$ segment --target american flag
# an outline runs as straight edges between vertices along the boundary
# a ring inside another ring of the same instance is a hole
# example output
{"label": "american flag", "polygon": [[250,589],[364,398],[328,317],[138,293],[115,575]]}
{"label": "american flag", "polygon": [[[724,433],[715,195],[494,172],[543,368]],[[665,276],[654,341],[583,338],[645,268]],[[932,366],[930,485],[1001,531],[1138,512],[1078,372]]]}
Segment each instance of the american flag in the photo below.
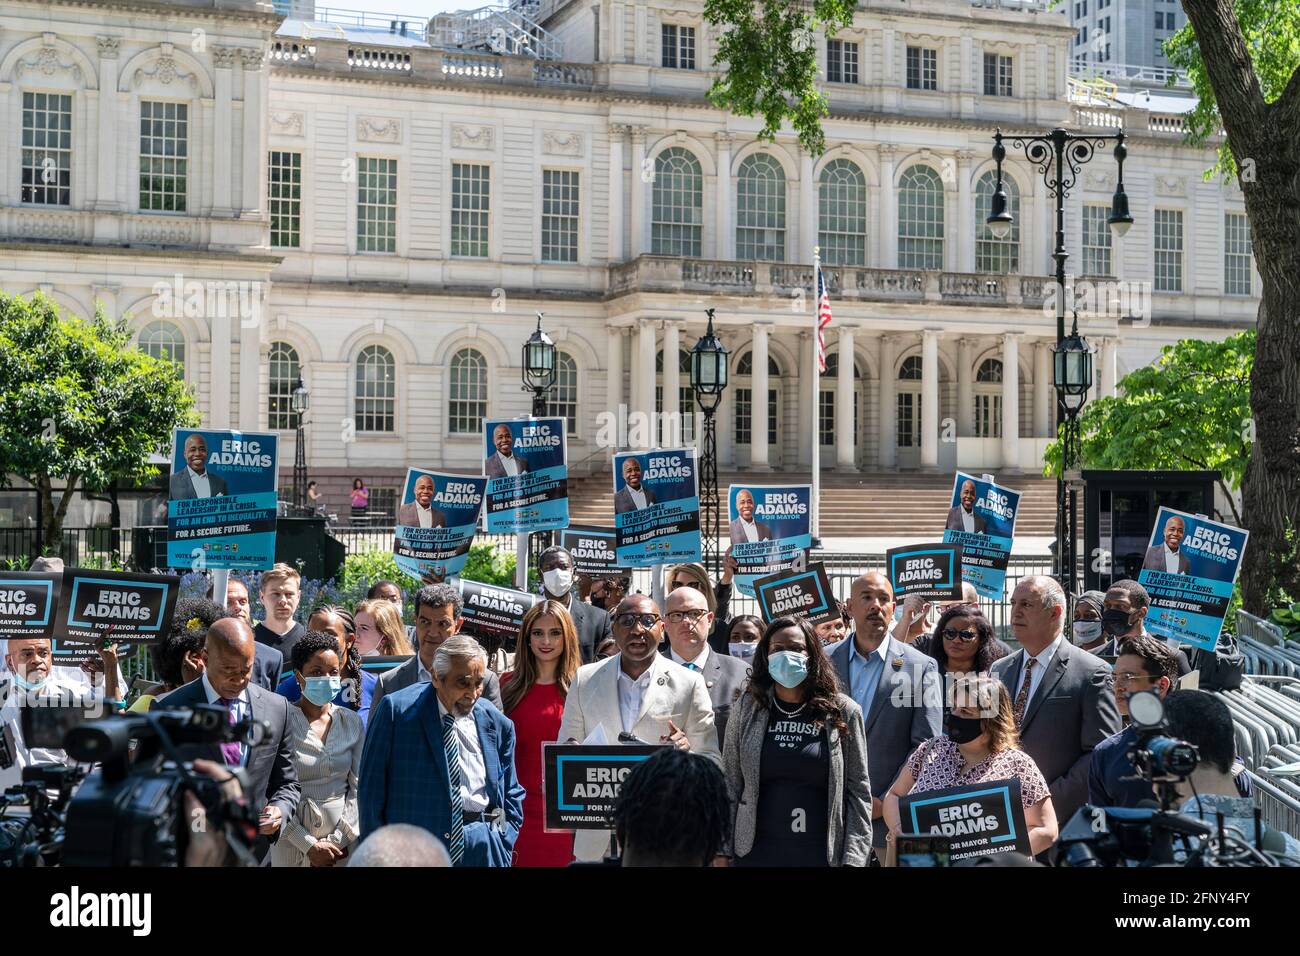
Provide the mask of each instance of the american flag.
{"label": "american flag", "polygon": [[816,269],[817,291],[817,330],[819,371],[824,373],[826,369],[826,350],[824,334],[824,330],[832,322],[832,315],[828,287],[819,262]]}

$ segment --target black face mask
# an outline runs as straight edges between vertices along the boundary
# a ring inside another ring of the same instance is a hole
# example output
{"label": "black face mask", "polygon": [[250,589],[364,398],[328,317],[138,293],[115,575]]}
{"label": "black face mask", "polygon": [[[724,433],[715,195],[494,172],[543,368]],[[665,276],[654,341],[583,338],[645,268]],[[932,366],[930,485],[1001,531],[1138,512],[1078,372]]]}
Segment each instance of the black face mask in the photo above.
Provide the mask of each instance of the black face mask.
{"label": "black face mask", "polygon": [[589,599],[592,606],[601,610],[606,610],[606,598],[602,596],[600,597],[593,596]]}
{"label": "black face mask", "polygon": [[954,743],[961,744],[968,743],[978,738],[982,732],[982,722],[980,718],[973,718],[959,717],[954,714],[949,714],[947,718],[947,735]]}
{"label": "black face mask", "polygon": [[1101,618],[1103,629],[1106,633],[1114,637],[1127,633],[1131,626],[1130,613],[1115,609],[1108,609],[1103,611]]}

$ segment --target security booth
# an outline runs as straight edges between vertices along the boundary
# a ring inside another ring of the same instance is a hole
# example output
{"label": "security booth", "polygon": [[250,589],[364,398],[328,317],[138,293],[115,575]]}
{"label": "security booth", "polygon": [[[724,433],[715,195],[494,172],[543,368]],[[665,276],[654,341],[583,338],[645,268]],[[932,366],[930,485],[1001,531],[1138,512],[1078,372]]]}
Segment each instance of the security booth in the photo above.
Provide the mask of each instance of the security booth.
{"label": "security booth", "polygon": [[1086,589],[1106,591],[1113,581],[1138,578],[1159,509],[1164,506],[1192,514],[1214,515],[1216,482],[1222,477],[1218,471],[1085,471],[1081,474],[1085,483],[1084,580]]}

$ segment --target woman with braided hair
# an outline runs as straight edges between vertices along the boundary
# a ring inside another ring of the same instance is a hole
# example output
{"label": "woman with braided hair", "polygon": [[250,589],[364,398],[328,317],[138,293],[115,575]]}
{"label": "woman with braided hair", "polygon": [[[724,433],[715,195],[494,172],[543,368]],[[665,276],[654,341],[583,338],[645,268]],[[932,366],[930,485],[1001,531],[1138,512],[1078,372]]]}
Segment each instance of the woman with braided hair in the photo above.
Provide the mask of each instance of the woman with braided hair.
{"label": "woman with braided hair", "polygon": [[[356,712],[362,719],[363,725],[367,723],[373,694],[378,682],[377,676],[362,669],[362,658],[356,646],[355,626],[352,614],[343,607],[327,604],[316,607],[309,616],[308,629],[333,635],[339,641],[342,689],[334,702]],[[279,684],[277,692],[294,702],[299,699],[300,693],[297,682],[291,675]]]}

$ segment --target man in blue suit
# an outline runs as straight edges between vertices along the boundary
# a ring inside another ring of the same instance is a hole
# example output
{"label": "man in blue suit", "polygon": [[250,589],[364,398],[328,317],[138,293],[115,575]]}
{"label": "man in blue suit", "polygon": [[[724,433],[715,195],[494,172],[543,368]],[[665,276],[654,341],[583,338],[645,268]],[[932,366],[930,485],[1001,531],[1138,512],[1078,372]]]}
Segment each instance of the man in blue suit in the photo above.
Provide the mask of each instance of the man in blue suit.
{"label": "man in blue suit", "polygon": [[486,671],[486,653],[474,639],[458,635],[448,638],[435,653],[430,683],[418,683],[384,697],[371,715],[361,764],[358,798],[362,838],[387,824],[406,823],[422,827],[443,841],[454,866],[509,866],[522,818],[523,788],[516,778],[514,725],[492,704],[480,698]]}

